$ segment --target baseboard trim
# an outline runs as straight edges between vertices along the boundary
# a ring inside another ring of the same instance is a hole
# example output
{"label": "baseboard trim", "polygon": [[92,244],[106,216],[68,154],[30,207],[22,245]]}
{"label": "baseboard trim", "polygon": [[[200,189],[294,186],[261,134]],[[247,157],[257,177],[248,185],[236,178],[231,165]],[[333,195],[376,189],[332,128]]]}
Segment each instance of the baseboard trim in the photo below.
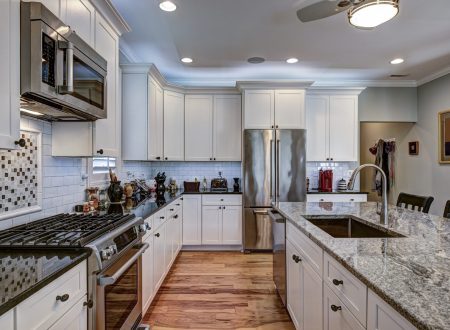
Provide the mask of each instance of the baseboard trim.
{"label": "baseboard trim", "polygon": [[184,251],[239,251],[243,252],[242,245],[183,245],[181,250]]}

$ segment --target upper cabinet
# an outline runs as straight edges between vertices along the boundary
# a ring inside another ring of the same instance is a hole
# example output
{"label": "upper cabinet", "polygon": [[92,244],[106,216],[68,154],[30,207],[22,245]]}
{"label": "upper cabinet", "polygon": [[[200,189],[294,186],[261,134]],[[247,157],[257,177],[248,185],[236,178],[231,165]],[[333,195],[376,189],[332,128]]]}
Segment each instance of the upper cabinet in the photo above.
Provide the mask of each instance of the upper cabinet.
{"label": "upper cabinet", "polygon": [[324,92],[320,93],[316,92],[307,96],[306,101],[307,153],[307,161],[358,161],[359,132],[358,119],[358,95],[360,91],[357,90],[353,92],[329,93]]}
{"label": "upper cabinet", "polygon": [[150,95],[148,110],[148,135],[149,139],[148,144],[148,160],[161,160],[163,157],[163,109],[164,105],[163,100],[164,100],[163,89],[152,79],[150,79],[149,86],[149,97]]}
{"label": "upper cabinet", "polygon": [[5,1],[0,1],[0,29],[2,32],[0,35],[0,42],[4,45],[0,49],[0,70],[3,78],[0,84],[0,149],[12,149],[16,148],[15,141],[19,140],[20,114],[19,109],[20,105],[19,101],[20,95],[20,68],[19,64],[20,52],[20,0],[7,0]]}
{"label": "upper cabinet", "polygon": [[[74,30],[82,39],[92,47],[94,47],[95,23],[95,12],[94,8],[91,3],[87,0],[65,0],[66,5],[65,8],[61,8],[62,12],[62,20]],[[49,1],[46,2],[52,2],[57,3],[58,1],[51,0]]]}
{"label": "upper cabinet", "polygon": [[175,161],[184,160],[184,95],[180,93],[169,91],[164,91],[164,143],[164,160]]}
{"label": "upper cabinet", "polygon": [[185,161],[204,161],[213,160],[213,95],[186,95],[185,100]]}
{"label": "upper cabinet", "polygon": [[302,89],[295,89],[291,90],[246,90],[244,93],[244,129],[269,129],[273,128],[286,129],[300,129],[305,128],[305,91]]}

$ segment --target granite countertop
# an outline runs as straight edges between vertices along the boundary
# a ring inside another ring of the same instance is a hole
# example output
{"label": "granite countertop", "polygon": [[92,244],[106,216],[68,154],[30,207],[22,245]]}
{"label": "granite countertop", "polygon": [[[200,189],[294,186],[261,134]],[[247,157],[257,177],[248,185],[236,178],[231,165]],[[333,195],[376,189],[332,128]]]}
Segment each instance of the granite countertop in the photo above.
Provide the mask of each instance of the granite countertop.
{"label": "granite countertop", "polygon": [[367,192],[358,191],[352,190],[348,190],[342,191],[334,190],[330,192],[322,192],[317,189],[312,189],[308,191],[307,190],[307,194],[370,194]]}
{"label": "granite countertop", "polygon": [[0,249],[0,316],[8,311],[57,278],[82,261],[88,258],[91,253],[89,249],[37,249],[16,248],[12,249]]}
{"label": "granite countertop", "polygon": [[233,189],[229,189],[226,191],[211,191],[211,189],[203,190],[201,189],[200,191],[196,192],[182,192],[185,194],[242,194],[242,191],[235,192]]}
{"label": "granite countertop", "polygon": [[419,329],[450,329],[450,220],[440,217],[389,206],[389,229],[407,236],[403,238],[334,238],[303,218],[303,215],[353,215],[373,224],[379,225],[379,217],[376,213],[376,203],[286,203],[274,205],[285,217],[345,267]]}

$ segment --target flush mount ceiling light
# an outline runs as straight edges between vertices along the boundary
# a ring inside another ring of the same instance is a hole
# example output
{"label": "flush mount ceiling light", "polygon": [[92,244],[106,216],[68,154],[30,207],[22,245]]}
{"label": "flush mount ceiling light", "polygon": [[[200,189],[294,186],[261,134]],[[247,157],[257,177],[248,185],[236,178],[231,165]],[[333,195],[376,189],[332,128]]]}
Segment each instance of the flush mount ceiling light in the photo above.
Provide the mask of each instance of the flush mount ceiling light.
{"label": "flush mount ceiling light", "polygon": [[296,58],[290,58],[286,60],[287,63],[292,64],[297,63],[298,61],[298,59]]}
{"label": "flush mount ceiling light", "polygon": [[255,64],[259,64],[265,62],[265,59],[261,57],[252,57],[247,59],[248,63]]}
{"label": "flush mount ceiling light", "polygon": [[20,111],[26,113],[30,114],[31,115],[39,116],[43,116],[43,114],[38,112],[22,108],[20,108]]}
{"label": "flush mount ceiling light", "polygon": [[192,58],[186,57],[184,58],[183,58],[180,60],[184,63],[191,63],[193,62]]}
{"label": "flush mount ceiling light", "polygon": [[390,61],[390,63],[394,65],[395,65],[399,64],[404,63],[404,59],[402,58],[397,58]]}
{"label": "flush mount ceiling light", "polygon": [[399,12],[399,0],[367,0],[358,5],[353,7],[349,9],[348,14],[349,23],[356,27],[364,29],[370,29],[378,26],[394,18]]}
{"label": "flush mount ceiling light", "polygon": [[177,7],[172,1],[167,0],[165,1],[160,2],[159,6],[161,10],[169,12],[171,12],[175,11]]}

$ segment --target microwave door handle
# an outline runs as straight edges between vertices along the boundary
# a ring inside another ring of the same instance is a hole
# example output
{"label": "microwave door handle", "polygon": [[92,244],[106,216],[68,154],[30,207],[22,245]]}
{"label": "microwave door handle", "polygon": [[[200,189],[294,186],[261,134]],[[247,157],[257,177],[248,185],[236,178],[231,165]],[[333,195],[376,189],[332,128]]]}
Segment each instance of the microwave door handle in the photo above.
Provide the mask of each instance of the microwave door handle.
{"label": "microwave door handle", "polygon": [[114,284],[121,275],[127,270],[128,270],[131,265],[146,251],[149,246],[149,244],[148,243],[144,243],[137,252],[120,267],[114,274],[110,276],[100,277],[98,280],[98,285],[101,286],[105,286]]}
{"label": "microwave door handle", "polygon": [[73,64],[74,52],[73,45],[71,42],[65,41],[59,41],[58,44],[59,49],[61,49],[65,51],[66,57],[66,69],[65,67],[66,75],[66,83],[67,84],[58,86],[58,93],[61,94],[68,94],[73,93],[74,89],[73,84],[73,70],[74,72]]}

